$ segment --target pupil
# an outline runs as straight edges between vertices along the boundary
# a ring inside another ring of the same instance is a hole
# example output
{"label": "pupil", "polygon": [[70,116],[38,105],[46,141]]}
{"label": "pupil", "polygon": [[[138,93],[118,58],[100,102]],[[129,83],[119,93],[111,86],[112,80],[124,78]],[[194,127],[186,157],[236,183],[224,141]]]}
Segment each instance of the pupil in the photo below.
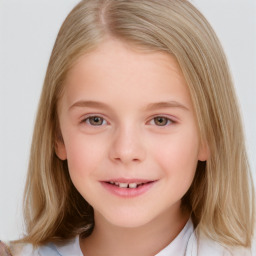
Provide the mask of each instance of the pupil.
{"label": "pupil", "polygon": [[91,117],[90,119],[90,123],[94,125],[101,125],[103,123],[102,118],[98,117]]}
{"label": "pupil", "polygon": [[167,119],[163,117],[156,117],[155,119],[155,123],[160,126],[163,126],[167,124]]}

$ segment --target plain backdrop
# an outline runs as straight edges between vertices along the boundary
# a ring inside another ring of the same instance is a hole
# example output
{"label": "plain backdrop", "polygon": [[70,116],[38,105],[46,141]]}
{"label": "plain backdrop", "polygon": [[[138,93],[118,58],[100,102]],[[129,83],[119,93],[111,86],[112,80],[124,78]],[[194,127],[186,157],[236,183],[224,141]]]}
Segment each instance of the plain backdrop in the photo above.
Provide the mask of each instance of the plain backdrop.
{"label": "plain backdrop", "polygon": [[[48,61],[59,27],[68,13],[78,1],[72,0],[0,0],[0,239],[9,240],[18,238],[22,232],[22,217],[21,208],[22,196],[27,168],[32,133],[38,101]],[[256,172],[256,68],[256,0],[191,0],[204,14],[213,26],[225,49],[230,65],[242,111],[249,155],[255,180]]]}

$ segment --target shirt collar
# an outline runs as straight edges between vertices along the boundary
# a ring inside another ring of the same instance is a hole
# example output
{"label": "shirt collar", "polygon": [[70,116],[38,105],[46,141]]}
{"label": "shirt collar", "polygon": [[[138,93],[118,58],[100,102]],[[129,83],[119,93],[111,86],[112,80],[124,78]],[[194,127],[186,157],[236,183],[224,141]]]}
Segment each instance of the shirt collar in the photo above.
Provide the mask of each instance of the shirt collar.
{"label": "shirt collar", "polygon": [[[191,219],[190,218],[184,227],[175,239],[166,247],[157,254],[155,256],[177,255],[184,255],[186,250],[187,245],[190,237],[193,233],[194,229],[193,224]],[[68,242],[65,241],[65,243],[55,244],[55,246],[58,252],[61,256],[83,256],[83,254],[80,248],[79,237],[80,236],[76,236],[74,239],[68,240]]]}
{"label": "shirt collar", "polygon": [[186,253],[188,243],[190,238],[194,231],[194,227],[191,219],[189,219],[185,226],[171,243],[157,254],[154,256],[162,256],[181,255],[185,255]]}
{"label": "shirt collar", "polygon": [[80,248],[79,240],[79,236],[76,236],[74,239],[68,240],[68,242],[63,243],[59,244],[55,244],[56,248],[58,252],[61,256],[83,256],[83,254]]}

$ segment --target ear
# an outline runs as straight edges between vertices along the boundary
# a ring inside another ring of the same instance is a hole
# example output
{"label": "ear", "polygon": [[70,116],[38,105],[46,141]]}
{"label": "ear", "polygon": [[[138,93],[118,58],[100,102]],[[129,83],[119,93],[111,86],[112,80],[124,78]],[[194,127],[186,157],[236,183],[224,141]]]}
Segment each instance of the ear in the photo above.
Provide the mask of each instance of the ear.
{"label": "ear", "polygon": [[64,141],[61,134],[60,134],[56,136],[55,145],[55,152],[59,159],[64,161],[65,160],[67,159],[66,147],[65,146]]}
{"label": "ear", "polygon": [[206,142],[202,142],[204,143],[201,143],[198,154],[198,160],[203,162],[204,161],[208,160],[210,156],[210,152],[208,144]]}

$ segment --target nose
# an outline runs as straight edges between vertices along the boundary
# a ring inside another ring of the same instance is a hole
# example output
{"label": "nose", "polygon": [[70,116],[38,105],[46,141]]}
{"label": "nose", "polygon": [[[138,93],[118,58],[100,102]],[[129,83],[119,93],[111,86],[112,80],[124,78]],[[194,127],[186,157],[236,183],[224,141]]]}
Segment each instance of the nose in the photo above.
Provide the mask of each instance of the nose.
{"label": "nose", "polygon": [[124,128],[119,128],[115,133],[115,134],[112,139],[111,147],[109,151],[109,155],[111,160],[115,162],[123,163],[123,164],[127,165],[131,163],[137,163],[141,162],[145,159],[146,155],[146,150],[145,146],[143,142],[143,137],[139,130],[139,129],[134,128],[130,127],[122,127]]}

